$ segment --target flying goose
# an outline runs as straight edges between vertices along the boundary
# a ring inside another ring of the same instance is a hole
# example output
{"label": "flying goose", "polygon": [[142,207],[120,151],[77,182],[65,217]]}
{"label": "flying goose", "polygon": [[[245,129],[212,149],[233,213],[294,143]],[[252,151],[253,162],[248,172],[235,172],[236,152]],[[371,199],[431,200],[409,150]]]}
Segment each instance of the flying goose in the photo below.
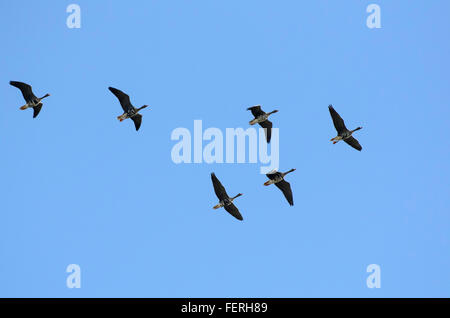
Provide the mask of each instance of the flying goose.
{"label": "flying goose", "polygon": [[362,147],[359,143],[352,135],[355,131],[362,129],[362,127],[357,127],[356,129],[352,130],[348,130],[345,125],[343,120],[340,116],[334,109],[332,105],[329,105],[329,111],[333,120],[334,125],[337,131],[338,135],[330,140],[331,142],[332,140],[335,145],[338,141],[343,140],[352,147],[361,152],[362,148]]}
{"label": "flying goose", "polygon": [[129,96],[120,90],[117,89],[112,87],[109,87],[109,89],[118,99],[121,105],[124,112],[123,114],[117,117],[117,119],[121,122],[127,118],[131,118],[133,121],[135,125],[136,131],[138,131],[141,125],[142,121],[142,115],[138,113],[141,110],[147,107],[148,107],[148,105],[144,105],[140,108],[136,108],[131,104]]}
{"label": "flying goose", "polygon": [[282,173],[274,171],[267,174],[265,175],[270,179],[263,184],[266,186],[270,186],[268,185],[274,184],[282,191],[289,204],[292,206],[294,205],[292,191],[290,185],[287,181],[284,180],[284,177],[288,174],[296,170],[297,169],[292,169],[284,173]]}
{"label": "flying goose", "polygon": [[237,194],[235,197],[230,198],[227,193],[225,189],[214,173],[211,173],[211,177],[214,188],[215,193],[219,200],[219,203],[212,208],[214,209],[218,209],[222,207],[233,216],[237,219],[242,221],[244,219],[243,218],[236,206],[233,203],[234,199],[235,199],[240,196],[242,196],[242,193]]}
{"label": "flying goose", "polygon": [[51,95],[47,94],[40,98],[36,97],[32,91],[32,87],[29,85],[25,83],[16,81],[10,81],[10,85],[11,85],[19,89],[22,93],[24,99],[25,99],[26,103],[25,105],[20,107],[21,111],[29,108],[33,108],[33,118],[36,118],[41,110],[43,105],[44,104],[40,102],[45,98]]}
{"label": "flying goose", "polygon": [[255,118],[249,122],[250,126],[258,123],[265,131],[266,137],[267,142],[270,143],[271,137],[272,121],[271,123],[268,119],[270,115],[278,112],[278,110],[275,110],[271,112],[267,113],[266,113],[262,110],[260,105],[250,107],[246,110],[250,110]]}

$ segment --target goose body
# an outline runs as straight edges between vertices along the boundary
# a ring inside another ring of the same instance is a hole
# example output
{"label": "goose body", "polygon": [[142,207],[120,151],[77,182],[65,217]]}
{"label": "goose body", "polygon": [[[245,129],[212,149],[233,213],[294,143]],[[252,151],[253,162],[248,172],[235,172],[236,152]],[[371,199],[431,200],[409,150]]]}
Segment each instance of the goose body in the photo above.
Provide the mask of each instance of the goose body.
{"label": "goose body", "polygon": [[283,173],[279,172],[272,172],[265,175],[270,179],[264,183],[265,186],[269,186],[269,185],[273,184],[281,190],[289,204],[292,206],[294,205],[293,198],[293,196],[290,184],[286,181],[284,179],[285,176],[290,173],[296,170],[297,169],[292,169],[288,171]]}
{"label": "goose body", "polygon": [[134,121],[136,131],[138,131],[141,125],[142,121],[142,116],[139,111],[149,106],[144,104],[141,108],[136,108],[131,104],[129,96],[120,90],[112,87],[107,88],[117,97],[121,105],[124,113],[116,118],[121,122],[126,119],[130,118]]}
{"label": "goose body", "polygon": [[275,110],[271,112],[267,113],[266,113],[262,110],[260,105],[250,107],[246,110],[250,110],[255,118],[248,123],[251,125],[259,124],[265,130],[266,140],[269,144],[270,143],[271,137],[271,131],[273,124],[268,119],[270,115],[275,113],[279,110]]}
{"label": "goose body", "polygon": [[211,178],[216,196],[219,200],[219,203],[212,208],[214,209],[218,209],[223,207],[225,210],[237,219],[242,221],[243,218],[238,209],[233,202],[237,197],[242,196],[242,192],[233,197],[229,197],[225,189],[214,173],[211,173]]}
{"label": "goose body", "polygon": [[348,130],[345,125],[344,121],[338,113],[334,109],[332,105],[329,105],[329,111],[333,121],[333,123],[338,134],[338,135],[330,140],[335,144],[342,140],[355,149],[361,152],[362,148],[357,139],[352,136],[355,131],[362,129],[362,127],[358,127],[352,130]]}
{"label": "goose body", "polygon": [[35,96],[30,85],[22,82],[14,81],[10,81],[10,85],[14,86],[20,90],[26,103],[26,104],[20,107],[21,110],[25,110],[29,108],[33,108],[33,118],[36,118],[40,112],[42,108],[43,104],[41,101],[45,98],[51,95],[47,94],[39,98]]}

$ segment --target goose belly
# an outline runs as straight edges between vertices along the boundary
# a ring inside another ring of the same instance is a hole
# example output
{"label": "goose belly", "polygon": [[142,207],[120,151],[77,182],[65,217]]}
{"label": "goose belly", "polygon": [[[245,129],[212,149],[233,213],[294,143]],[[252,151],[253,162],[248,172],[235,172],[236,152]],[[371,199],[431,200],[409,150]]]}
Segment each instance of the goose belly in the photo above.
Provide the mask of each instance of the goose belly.
{"label": "goose belly", "polygon": [[256,118],[257,123],[260,123],[266,121],[268,119],[268,115],[267,114],[263,114],[265,115],[262,115]]}
{"label": "goose belly", "polygon": [[228,206],[232,204],[232,200],[228,199],[226,199],[222,201],[221,202],[223,206]]}
{"label": "goose belly", "polygon": [[283,180],[283,178],[279,177],[278,177],[274,179],[270,179],[265,183],[266,185],[275,184]]}
{"label": "goose belly", "polygon": [[279,178],[274,179],[274,183],[278,183],[284,179],[281,177],[277,177]]}
{"label": "goose belly", "polygon": [[137,113],[138,112],[134,109],[130,110],[127,112],[127,114],[129,118],[134,117]]}
{"label": "goose belly", "polygon": [[350,133],[347,133],[343,134],[342,138],[340,139],[344,140],[350,138],[352,135],[351,131]]}
{"label": "goose belly", "polygon": [[28,107],[26,108],[32,108],[38,105],[40,101],[38,100],[28,100],[26,105],[24,105]]}

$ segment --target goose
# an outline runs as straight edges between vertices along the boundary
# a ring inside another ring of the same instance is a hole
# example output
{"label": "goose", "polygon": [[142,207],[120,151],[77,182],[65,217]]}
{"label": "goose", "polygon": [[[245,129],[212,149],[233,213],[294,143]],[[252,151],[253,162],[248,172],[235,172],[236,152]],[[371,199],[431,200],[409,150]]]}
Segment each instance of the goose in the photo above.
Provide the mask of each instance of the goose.
{"label": "goose", "polygon": [[212,208],[214,209],[218,209],[223,207],[224,209],[237,219],[242,221],[244,219],[243,218],[238,209],[233,203],[234,200],[238,197],[242,196],[244,194],[240,193],[238,194],[234,197],[230,198],[227,193],[225,189],[214,173],[211,173],[211,177],[214,188],[215,193],[219,200],[219,203]]}
{"label": "goose", "polygon": [[278,112],[278,110],[275,110],[271,112],[267,113],[266,113],[261,109],[261,105],[258,105],[247,108],[247,110],[250,110],[255,118],[249,122],[250,126],[258,123],[265,131],[266,137],[267,142],[270,143],[271,137],[272,121],[271,123],[268,119],[270,115]]}
{"label": "goose", "polygon": [[25,99],[26,103],[25,105],[20,107],[21,110],[25,110],[29,108],[33,108],[33,118],[36,118],[41,110],[43,105],[43,103],[41,103],[42,99],[43,99],[50,96],[50,94],[47,94],[40,98],[36,97],[32,91],[32,87],[29,85],[25,83],[16,81],[10,81],[10,85],[11,85],[19,89],[22,93],[24,99]]}
{"label": "goose", "polygon": [[294,205],[292,191],[290,185],[287,181],[284,180],[284,177],[288,174],[296,170],[297,169],[292,169],[284,173],[273,171],[265,175],[270,179],[263,184],[266,186],[270,186],[268,185],[274,184],[282,191],[289,204],[292,206]]}
{"label": "goose", "polygon": [[362,147],[359,143],[352,135],[355,131],[362,129],[362,127],[357,127],[356,129],[352,130],[348,130],[345,125],[344,121],[340,116],[335,110],[332,105],[329,105],[329,111],[331,115],[334,125],[337,131],[338,135],[330,140],[331,142],[332,140],[334,145],[335,144],[341,140],[343,140],[352,147],[361,152],[362,148]]}
{"label": "goose", "polygon": [[131,104],[129,96],[120,90],[112,87],[109,87],[109,89],[118,99],[121,105],[124,112],[123,114],[117,117],[117,119],[121,122],[127,118],[131,118],[133,121],[135,125],[136,131],[138,131],[141,125],[142,121],[142,115],[138,113],[141,110],[147,107],[148,107],[148,105],[144,105],[140,108],[136,108]]}

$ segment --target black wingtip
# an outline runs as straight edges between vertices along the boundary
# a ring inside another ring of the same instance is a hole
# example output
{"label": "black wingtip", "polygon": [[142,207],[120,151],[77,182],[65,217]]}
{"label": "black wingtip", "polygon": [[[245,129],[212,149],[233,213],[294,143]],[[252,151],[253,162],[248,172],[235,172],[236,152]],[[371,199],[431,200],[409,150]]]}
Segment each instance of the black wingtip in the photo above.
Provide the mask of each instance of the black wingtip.
{"label": "black wingtip", "polygon": [[141,126],[141,122],[137,124],[135,122],[135,130],[138,131],[139,131],[139,130]]}

